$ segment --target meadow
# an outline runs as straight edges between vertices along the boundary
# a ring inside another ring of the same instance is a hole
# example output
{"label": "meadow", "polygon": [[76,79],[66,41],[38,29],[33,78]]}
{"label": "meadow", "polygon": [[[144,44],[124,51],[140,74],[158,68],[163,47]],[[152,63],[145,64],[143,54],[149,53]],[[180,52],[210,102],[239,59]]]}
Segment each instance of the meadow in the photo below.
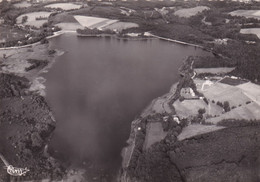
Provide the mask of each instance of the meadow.
{"label": "meadow", "polygon": [[[26,22],[25,21],[24,25],[36,26],[35,27],[39,28],[45,23],[48,21],[48,18],[51,13],[51,12],[44,11],[40,11],[38,12],[34,12],[23,14],[17,17],[17,24],[22,24],[22,20],[24,16],[27,16],[28,18]],[[38,18],[43,18],[40,20],[35,20]]]}
{"label": "meadow", "polygon": [[229,13],[230,15],[235,16],[243,16],[247,18],[255,18],[260,20],[260,10],[235,10],[237,11],[233,11]]}
{"label": "meadow", "polygon": [[240,30],[240,33],[245,34],[255,34],[260,40],[260,28],[244,28]]}
{"label": "meadow", "polygon": [[66,11],[69,10],[73,10],[78,9],[82,6],[77,4],[71,3],[53,3],[55,4],[51,4],[44,6],[47,8],[59,8]]}
{"label": "meadow", "polygon": [[196,6],[198,7],[190,8],[185,8],[178,10],[174,12],[174,15],[176,15],[180,17],[188,18],[192,16],[194,16],[201,12],[205,10],[209,10],[209,7],[205,6]]}

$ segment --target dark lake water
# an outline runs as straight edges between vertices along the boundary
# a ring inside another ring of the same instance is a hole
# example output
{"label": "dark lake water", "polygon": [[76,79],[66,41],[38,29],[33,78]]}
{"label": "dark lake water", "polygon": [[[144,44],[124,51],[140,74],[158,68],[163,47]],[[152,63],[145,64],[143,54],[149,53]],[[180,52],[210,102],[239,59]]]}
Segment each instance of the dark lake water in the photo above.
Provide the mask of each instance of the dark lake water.
{"label": "dark lake water", "polygon": [[45,76],[47,79],[46,84],[47,100],[51,107],[57,122],[57,126],[51,144],[51,148],[57,152],[56,156],[68,164],[73,166],[80,167],[84,166],[89,169],[102,170],[104,174],[114,175],[121,165],[121,158],[120,153],[122,149],[126,144],[126,141],[129,136],[131,121],[140,114],[143,109],[155,98],[168,92],[172,84],[178,81],[178,69],[186,57],[190,55],[209,55],[209,53],[193,47],[185,46],[155,39],[144,41],[132,41],[118,40],[114,38],[89,38],[77,37],[71,34],[66,34],[51,40],[51,46],[56,49],[60,49],[66,51],[64,55],[59,57],[53,66]]}

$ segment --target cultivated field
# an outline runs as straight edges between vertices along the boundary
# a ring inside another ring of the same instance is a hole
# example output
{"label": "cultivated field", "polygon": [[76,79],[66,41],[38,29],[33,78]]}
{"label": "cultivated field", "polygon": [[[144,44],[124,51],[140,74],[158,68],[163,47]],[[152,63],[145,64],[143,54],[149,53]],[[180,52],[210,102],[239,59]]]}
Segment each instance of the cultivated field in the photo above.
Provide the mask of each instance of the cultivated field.
{"label": "cultivated field", "polygon": [[201,100],[185,100],[181,102],[178,100],[176,101],[175,101],[173,105],[175,109],[177,115],[181,117],[182,118],[186,118],[190,116],[194,116],[198,114],[198,109],[203,108],[207,109],[207,106],[205,102]]}
{"label": "cultivated field", "polygon": [[242,29],[241,28],[240,33],[245,34],[253,34],[257,35],[257,36],[260,40],[260,28],[244,28],[246,29]]}
{"label": "cultivated field", "polygon": [[196,6],[198,7],[190,8],[186,8],[178,10],[175,13],[174,11],[174,15],[176,15],[180,17],[188,18],[197,14],[205,10],[209,10],[209,7],[205,6]]}
{"label": "cultivated field", "polygon": [[188,126],[184,128],[183,128],[182,132],[178,135],[178,140],[180,141],[185,139],[188,138],[198,135],[211,132],[225,128],[225,127],[213,125],[205,125],[197,124],[193,124]]}
{"label": "cultivated field", "polygon": [[[206,98],[209,99],[209,105],[215,105],[218,101],[222,103],[228,101],[231,109],[230,111],[217,114],[213,114],[213,112],[209,115],[216,116],[216,117],[209,118],[205,121],[210,122],[215,124],[224,119],[244,119],[248,120],[253,119],[260,119],[260,86],[249,82],[245,83],[235,84],[234,85],[230,84],[221,83],[217,81],[214,82],[213,85],[209,86],[205,89],[201,90],[201,86],[204,82],[203,80],[195,79],[194,81],[196,85],[199,92],[203,93]],[[212,103],[214,99],[214,103]],[[208,111],[207,109],[206,107],[206,111]]]}
{"label": "cultivated field", "polygon": [[56,26],[60,27],[62,30],[67,31],[76,31],[78,29],[83,29],[84,27],[78,23],[59,23],[54,26]]}
{"label": "cultivated field", "polygon": [[121,31],[121,30],[129,28],[138,27],[138,24],[134,23],[126,22],[119,22],[118,20],[114,20],[105,18],[94,17],[88,16],[75,15],[74,18],[84,27],[86,27],[91,29],[98,28],[96,29],[101,29],[105,30],[105,29]]}
{"label": "cultivated field", "polygon": [[108,18],[108,20],[98,23],[89,27],[89,28],[94,29],[94,28],[105,29],[107,26],[115,23],[119,21],[117,20],[109,20]]}
{"label": "cultivated field", "polygon": [[31,6],[31,3],[29,3],[25,1],[24,2],[16,3],[15,2],[14,7],[19,8],[26,8]]}
{"label": "cultivated field", "polygon": [[203,90],[198,90],[205,95],[205,97],[216,102],[219,101],[223,103],[223,102],[228,101],[230,105],[230,107],[234,106],[236,107],[240,105],[244,105],[246,102],[251,101],[251,99],[245,95],[243,91],[240,89],[236,87],[221,83],[218,82],[211,86],[207,89],[202,91]]}
{"label": "cultivated field", "polygon": [[20,15],[16,20],[17,20],[17,24],[21,24],[22,23],[22,19],[24,16],[28,16],[28,17],[27,21],[23,24],[25,25],[28,25],[37,27],[38,28],[42,26],[46,21],[47,23],[47,19],[41,20],[36,20],[36,18],[48,18],[51,13],[52,12],[41,11],[39,12],[34,12]]}
{"label": "cultivated field", "polygon": [[228,73],[235,69],[233,66],[233,68],[225,67],[221,67],[217,68],[197,68],[193,70],[198,74],[205,73],[220,74],[224,73]]}
{"label": "cultivated field", "polygon": [[123,31],[121,30],[130,28],[139,27],[139,25],[135,23],[127,22],[118,22],[111,24],[104,28],[106,29],[115,30],[115,29],[119,31]]}
{"label": "cultivated field", "polygon": [[236,86],[239,88],[243,91],[245,95],[246,95],[251,99],[260,105],[260,86],[252,83],[250,82],[246,83]]}
{"label": "cultivated field", "polygon": [[106,6],[93,6],[91,7],[87,7],[76,10],[73,11],[72,14],[75,15],[89,16],[106,17],[120,17],[122,15],[120,9],[118,7]]}
{"label": "cultivated field", "polygon": [[231,111],[225,113],[218,117],[206,119],[208,120],[205,121],[210,122],[216,124],[220,121],[224,119],[238,119],[255,120],[255,119],[258,120],[260,119],[260,106],[256,103],[252,102],[254,103],[246,104],[245,104],[241,106],[231,110]]}
{"label": "cultivated field", "polygon": [[[260,120],[260,86],[250,82],[242,83],[233,85],[219,82],[222,78],[220,77],[212,77],[212,85],[208,85],[202,90],[202,86],[205,80],[198,79],[194,79],[194,83],[196,84],[197,90],[203,94],[208,100],[208,105],[202,100],[185,100],[181,102],[179,100],[175,101],[173,105],[175,109],[177,115],[181,118],[187,118],[191,116],[196,116],[198,113],[198,109],[204,108],[206,112],[204,116],[206,120],[204,121],[214,124],[216,124],[224,119],[235,119],[256,120]],[[182,132],[178,137],[179,141],[193,136],[210,132],[224,128],[213,125],[202,125],[196,124],[194,125],[190,125],[184,128]],[[219,100],[222,104],[228,100],[231,110],[226,113],[222,107],[216,104]]]}
{"label": "cultivated field", "polygon": [[228,13],[233,16],[243,16],[247,18],[253,18],[260,19],[260,10],[238,10]]}
{"label": "cultivated field", "polygon": [[238,78],[224,77],[226,78],[221,79],[220,82],[221,83],[227,84],[233,86],[235,86],[246,83],[249,81]]}
{"label": "cultivated field", "polygon": [[53,3],[55,4],[51,4],[44,6],[47,8],[60,8],[64,10],[71,10],[78,9],[82,6],[77,4],[71,3]]}
{"label": "cultivated field", "polygon": [[153,144],[160,141],[166,137],[167,134],[168,133],[163,131],[162,123],[158,122],[153,123],[153,122],[147,125],[145,141],[144,145],[145,149],[147,149]]}
{"label": "cultivated field", "polygon": [[99,27],[104,25],[108,25],[110,23],[107,21],[111,21],[111,23],[114,23],[115,20],[110,20],[106,18],[102,18],[87,16],[83,16],[77,15],[73,17],[84,27],[91,28],[99,28]]}
{"label": "cultivated field", "polygon": [[63,12],[58,14],[57,14],[54,16],[52,16],[48,19],[51,19],[49,20],[53,22],[53,24],[64,23],[78,23],[78,21],[74,18],[75,17],[67,12]]}
{"label": "cultivated field", "polygon": [[152,110],[157,112],[158,113],[164,113],[165,112],[164,107],[165,99],[161,98],[160,98],[156,99],[156,100],[153,104]]}
{"label": "cultivated field", "polygon": [[213,103],[209,102],[208,106],[203,100],[185,100],[181,102],[178,100],[176,101],[175,101],[173,105],[175,109],[177,115],[182,118],[186,118],[190,116],[195,116],[198,114],[198,110],[201,108],[206,110],[206,114],[208,115],[215,116],[215,115],[217,116],[222,114],[223,108]]}

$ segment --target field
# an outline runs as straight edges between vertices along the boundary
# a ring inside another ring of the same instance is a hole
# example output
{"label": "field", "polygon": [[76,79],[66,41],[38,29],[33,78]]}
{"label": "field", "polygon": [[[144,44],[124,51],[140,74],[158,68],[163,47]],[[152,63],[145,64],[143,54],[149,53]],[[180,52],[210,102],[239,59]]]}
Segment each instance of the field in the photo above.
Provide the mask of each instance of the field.
{"label": "field", "polygon": [[221,67],[217,68],[197,68],[193,70],[198,74],[205,73],[220,74],[224,73],[228,73],[235,69],[233,66],[233,68],[225,67]]}
{"label": "field", "polygon": [[182,118],[186,118],[190,116],[195,116],[198,114],[198,110],[201,108],[203,108],[206,110],[206,114],[211,115],[213,116],[222,114],[223,109],[219,106],[210,102],[208,106],[203,100],[185,100],[181,102],[178,100],[176,101],[175,101],[173,105],[175,109],[177,115]]}
{"label": "field", "polygon": [[163,131],[162,123],[158,122],[152,122],[147,125],[145,141],[144,145],[145,149],[147,149],[153,144],[160,141],[165,138],[165,137],[167,134],[168,133]]}
{"label": "field", "polygon": [[77,4],[71,3],[53,3],[55,4],[51,4],[44,6],[47,8],[60,8],[64,10],[69,10],[78,9],[82,6]]}
{"label": "field", "polygon": [[234,78],[235,79],[228,77],[226,77],[219,82],[227,84],[229,85],[236,86],[247,82],[248,81],[244,80],[237,78],[238,79]]}
{"label": "field", "polygon": [[[197,86],[198,91],[204,94],[206,98],[208,98],[212,103],[213,99],[215,103],[218,101],[222,102],[227,101],[229,102],[231,109],[234,105],[235,108],[217,118],[213,118],[210,120],[218,121],[221,119],[228,118],[247,119],[245,118],[252,119],[256,119],[260,117],[259,112],[260,106],[259,108],[260,102],[260,86],[257,85],[250,82],[246,82],[246,84],[244,80],[238,80],[239,82],[240,83],[235,83],[231,82],[225,83],[216,82],[212,85],[207,87],[208,88],[203,91],[201,89],[201,85],[203,84],[203,80],[196,79],[194,80]],[[226,82],[230,80],[227,80],[223,82]],[[221,82],[223,81],[222,79]]]}
{"label": "field", "polygon": [[250,98],[260,105],[260,86],[252,83],[250,82],[246,83],[236,86],[239,88]]}
{"label": "field", "polygon": [[205,10],[208,10],[209,8],[210,7],[202,6],[196,6],[198,7],[190,8],[186,8],[178,10],[175,13],[174,11],[174,15],[176,15],[180,17],[188,18],[192,16],[196,15],[201,12]]}
{"label": "field", "polygon": [[53,22],[53,24],[64,23],[78,23],[78,21],[74,18],[75,17],[67,12],[63,12],[58,14],[57,14],[54,16],[52,16],[48,19],[51,19],[49,20]]}
{"label": "field", "polygon": [[139,25],[135,23],[125,22],[118,22],[111,24],[105,27],[105,29],[109,29],[112,30],[117,29],[115,30],[122,31],[124,29],[132,28],[137,27],[139,27]]}
{"label": "field", "polygon": [[17,17],[17,24],[21,24],[22,23],[22,19],[24,16],[28,16],[28,18],[26,22],[25,21],[24,25],[36,26],[34,27],[40,28],[46,21],[47,23],[47,19],[41,20],[36,20],[36,18],[45,17],[43,18],[48,18],[51,13],[52,12],[39,11],[41,12],[35,12],[19,15],[21,16]]}
{"label": "field", "polygon": [[[40,44],[36,45],[32,46],[34,47],[29,47],[16,49],[0,50],[0,56],[1,58],[3,54],[6,54],[7,60],[12,59],[16,59],[23,60],[30,59],[45,60],[49,60],[52,56],[51,57],[48,53],[48,50],[46,50],[47,45],[45,44]],[[57,51],[57,53],[60,52],[62,51]]]}
{"label": "field", "polygon": [[210,122],[216,124],[220,121],[224,119],[238,119],[255,120],[255,119],[258,120],[260,119],[260,106],[254,102],[249,104],[241,106],[231,110],[231,111],[225,113],[218,117],[206,119],[208,120],[205,121]]}
{"label": "field", "polygon": [[[6,54],[6,59],[2,64],[2,69],[1,73],[10,73],[27,78],[31,83],[29,90],[33,90],[37,92],[41,95],[45,95],[44,85],[42,84],[44,80],[40,77],[35,79],[36,75],[34,74],[39,71],[38,68],[34,70],[30,71],[26,71],[24,70],[32,65],[32,64],[27,61],[29,59],[33,59],[41,61],[49,60],[49,64],[44,69],[40,68],[42,72],[43,71],[47,68],[53,64],[53,55],[50,56],[48,53],[48,46],[45,44],[40,44],[32,47],[15,49],[4,50],[0,50],[0,57],[3,57],[3,54]],[[58,51],[54,54],[57,55],[61,55],[62,51]]]}
{"label": "field", "polygon": [[138,27],[138,24],[134,23],[126,22],[118,22],[118,20],[114,20],[105,18],[93,17],[89,16],[85,16],[75,15],[74,18],[84,27],[86,27],[92,29],[96,28],[99,29],[106,29],[122,31],[124,29],[136,27]]}
{"label": "field", "polygon": [[102,18],[87,16],[83,16],[77,15],[73,17],[84,27],[91,28],[98,28],[104,25],[107,25],[111,23],[115,23],[113,22],[118,20],[110,20],[106,18]]}
{"label": "field", "polygon": [[113,24],[119,21],[117,20],[108,20],[101,22],[89,27],[89,28],[93,29],[94,28],[105,29],[108,25]]}
{"label": "field", "polygon": [[243,16],[247,18],[253,18],[260,19],[260,10],[235,10],[237,11],[233,11],[229,13],[230,15],[235,16]]}
{"label": "field", "polygon": [[[216,117],[206,119],[207,122],[210,122],[215,124],[224,119],[244,119],[248,120],[252,119],[260,119],[260,86],[252,83],[243,81],[243,83],[237,84],[227,84],[216,82],[212,85],[207,87],[207,89],[201,90],[201,86],[204,82],[201,80],[195,79],[196,86],[199,92],[203,93],[206,98],[209,99],[209,104],[213,105],[213,100],[215,106],[218,101],[222,103],[228,100],[231,110],[227,112],[217,114],[216,113]],[[211,115],[215,116],[212,112]]]}
{"label": "field", "polygon": [[152,111],[155,111],[157,113],[162,113],[162,114],[166,112],[167,113],[171,113],[171,110],[169,106],[167,100],[168,102],[169,96],[165,96],[167,97],[161,97],[156,99],[154,103],[152,105]]}
{"label": "field", "polygon": [[257,36],[260,40],[260,28],[243,28],[245,29],[241,29],[240,32],[240,33],[245,34],[253,34],[257,35]]}
{"label": "field", "polygon": [[24,2],[16,3],[15,2],[14,7],[19,8],[26,8],[31,6],[31,3],[29,3],[25,1]]}
{"label": "field", "polygon": [[251,99],[245,95],[243,91],[240,89],[234,86],[232,86],[225,84],[219,83],[215,83],[215,84],[208,88],[207,90],[201,91],[205,96],[207,98],[216,102],[219,101],[223,103],[223,102],[228,101],[230,105],[230,107],[234,106],[237,107],[240,105],[245,105],[246,102],[251,101]]}
{"label": "field", "polygon": [[68,31],[76,31],[78,29],[83,29],[84,27],[78,23],[57,23],[59,24],[54,24],[59,27],[63,30]]}
{"label": "field", "polygon": [[225,128],[224,127],[213,125],[205,125],[197,124],[193,124],[188,126],[184,128],[183,128],[182,132],[178,135],[178,140],[180,141],[185,139],[188,138],[198,135],[211,132],[218,130]]}
{"label": "field", "polygon": [[9,26],[0,26],[0,43],[5,42],[19,40],[25,37],[26,33],[26,32],[17,28]]}
{"label": "field", "polygon": [[72,14],[75,15],[93,16],[101,17],[105,17],[111,19],[117,19],[117,18],[122,16],[120,9],[116,7],[108,6],[93,6],[91,7],[87,7],[72,11]]}
{"label": "field", "polygon": [[178,100],[174,102],[174,105],[173,105],[176,111],[176,114],[182,118],[186,118],[190,116],[194,116],[198,114],[198,109],[203,108],[207,108],[207,106],[205,102],[201,100],[185,100],[181,102]]}

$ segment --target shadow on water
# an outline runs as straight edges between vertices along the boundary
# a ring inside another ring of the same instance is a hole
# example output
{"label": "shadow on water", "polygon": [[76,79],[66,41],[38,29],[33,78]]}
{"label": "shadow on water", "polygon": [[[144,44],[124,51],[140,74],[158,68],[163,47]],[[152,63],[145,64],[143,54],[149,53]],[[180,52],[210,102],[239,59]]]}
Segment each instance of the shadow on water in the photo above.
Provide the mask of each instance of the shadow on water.
{"label": "shadow on water", "polygon": [[140,114],[142,110],[148,105],[151,100],[166,93],[174,82],[178,81],[178,70],[184,58],[190,55],[208,55],[208,53],[199,49],[196,50],[192,47],[183,46],[159,40],[139,41],[125,41],[112,38],[77,37],[66,34],[51,40],[51,44],[53,48],[65,50],[66,52],[63,56],[59,57],[53,66],[45,76],[47,80],[46,84],[47,88],[47,100],[51,107],[58,123],[51,144],[51,148],[56,151],[56,156],[68,165],[75,167],[84,167],[90,170],[102,170],[101,174],[106,174],[114,176],[120,167],[121,161],[120,151],[126,145],[126,141],[129,136],[131,121]]}

